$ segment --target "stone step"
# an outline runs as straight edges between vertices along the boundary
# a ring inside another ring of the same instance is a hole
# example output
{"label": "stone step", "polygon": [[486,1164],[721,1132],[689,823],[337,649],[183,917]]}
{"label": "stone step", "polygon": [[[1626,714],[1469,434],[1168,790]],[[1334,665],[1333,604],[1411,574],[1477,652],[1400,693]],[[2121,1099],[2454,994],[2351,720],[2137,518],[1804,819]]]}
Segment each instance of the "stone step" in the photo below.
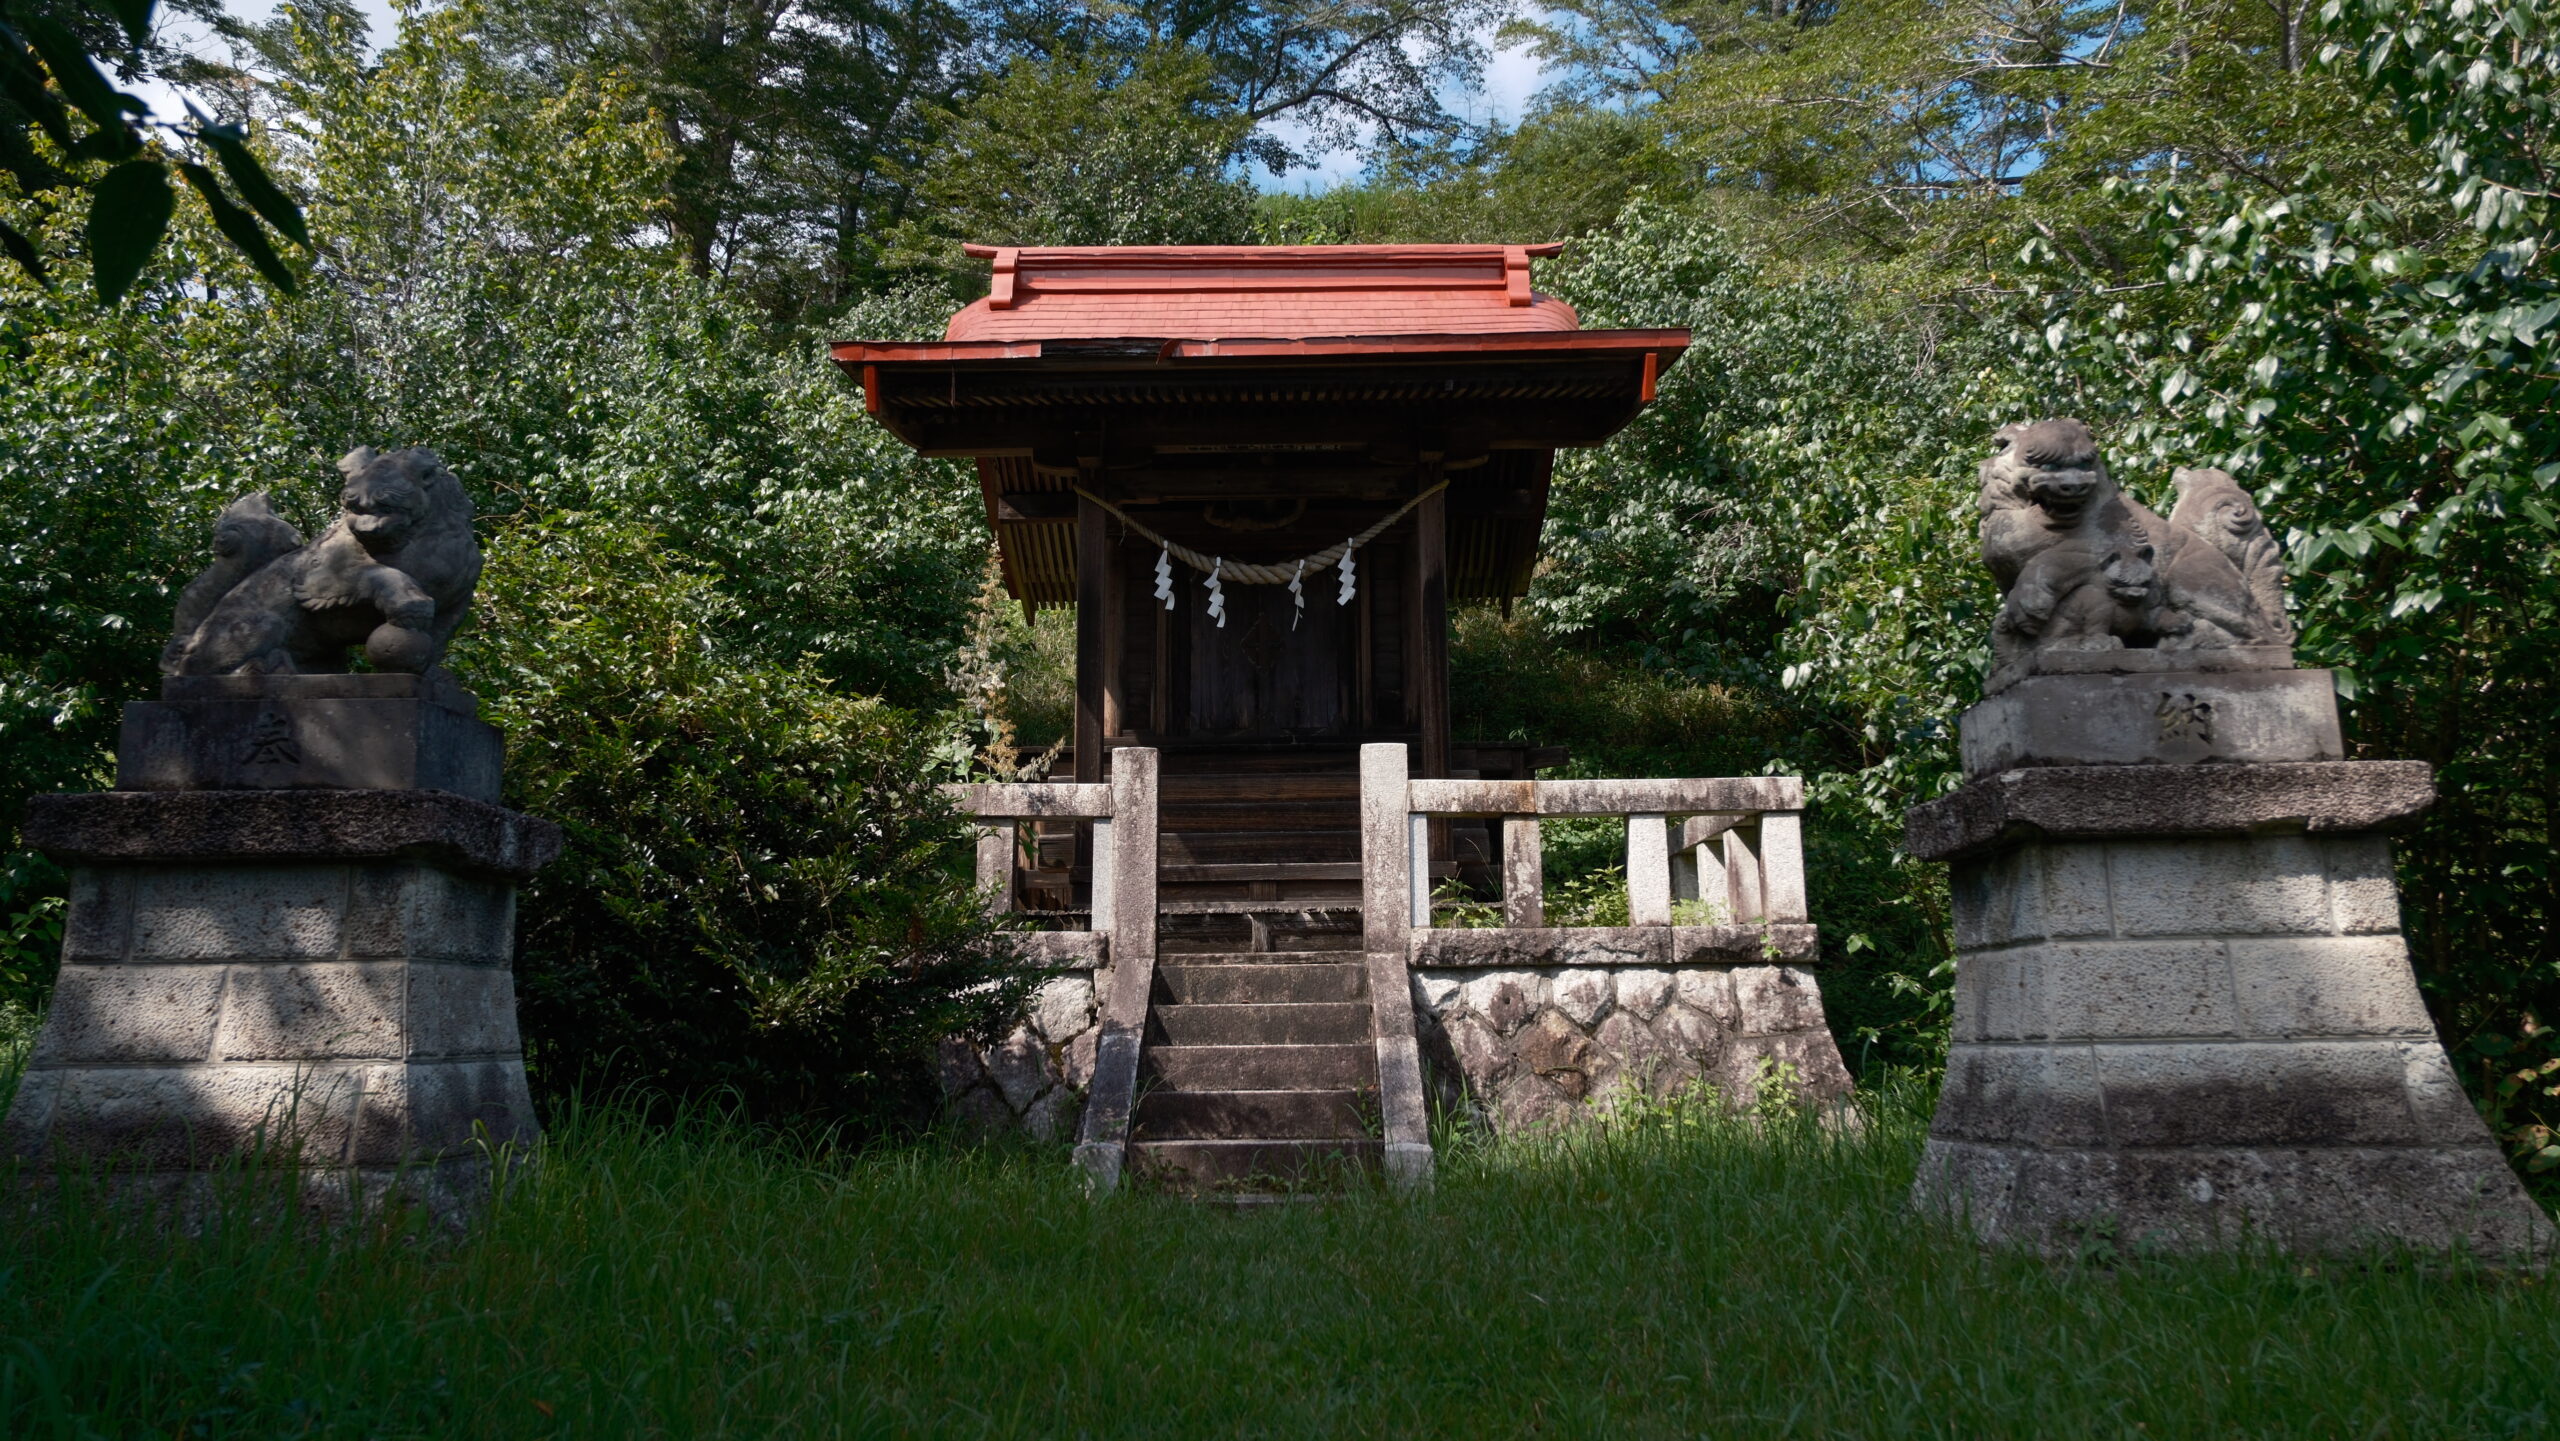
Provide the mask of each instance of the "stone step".
{"label": "stone step", "polygon": [[1154,1091],[1140,1097],[1130,1132],[1132,1141],[1218,1139],[1369,1139],[1378,1127],[1376,1099],[1353,1089],[1274,1091]]}
{"label": "stone step", "polygon": [[1273,953],[1333,952],[1335,960],[1360,951],[1361,917],[1356,904],[1313,909],[1288,901],[1188,900],[1159,894],[1159,957],[1203,955],[1259,955],[1266,960],[1287,958]]}
{"label": "stone step", "polygon": [[1142,1075],[1163,1087],[1184,1091],[1249,1091],[1374,1089],[1378,1082],[1375,1044],[1364,1040],[1355,1044],[1235,1045],[1149,1044],[1143,1051]]}
{"label": "stone step", "polygon": [[1269,967],[1307,967],[1362,966],[1365,960],[1364,953],[1356,949],[1299,949],[1284,951],[1207,951],[1159,952],[1159,966],[1208,968],[1238,966]]}
{"label": "stone step", "polygon": [[1264,959],[1199,965],[1189,956],[1178,962],[1160,962],[1155,973],[1157,1001],[1181,1004],[1253,1004],[1361,1001],[1367,998],[1366,967],[1360,963],[1309,961],[1270,963]]}
{"label": "stone step", "polygon": [[1262,1004],[1164,1004],[1152,1008],[1147,1033],[1149,1042],[1179,1046],[1254,1045],[1272,1047],[1364,1043],[1371,1039],[1371,1008],[1365,1001]]}
{"label": "stone step", "polygon": [[1383,1142],[1375,1140],[1169,1140],[1134,1142],[1129,1148],[1131,1168],[1142,1181],[1173,1189],[1198,1190],[1320,1185],[1347,1180],[1357,1174],[1377,1171],[1383,1160]]}

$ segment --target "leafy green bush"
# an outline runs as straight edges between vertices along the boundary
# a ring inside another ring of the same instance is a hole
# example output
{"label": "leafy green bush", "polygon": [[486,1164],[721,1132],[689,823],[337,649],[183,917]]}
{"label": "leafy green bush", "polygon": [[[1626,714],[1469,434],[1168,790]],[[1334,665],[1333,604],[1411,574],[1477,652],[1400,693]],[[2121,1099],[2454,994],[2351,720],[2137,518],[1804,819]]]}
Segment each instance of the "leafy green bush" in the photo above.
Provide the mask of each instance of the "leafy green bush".
{"label": "leafy green bush", "polygon": [[641,528],[593,517],[506,527],[491,544],[478,625],[455,650],[457,670],[491,699],[486,713],[509,736],[509,801],[567,831],[567,853],[524,888],[519,912],[521,1013],[533,1071],[543,1092],[632,1086],[668,1098],[733,1091],[757,1119],[878,1124],[918,1116],[932,1101],[927,1062],[937,1037],[990,1030],[1017,1010],[1029,979],[972,893],[965,824],[937,794],[939,730],[872,698],[842,695],[804,668],[776,666],[718,638],[739,604]]}

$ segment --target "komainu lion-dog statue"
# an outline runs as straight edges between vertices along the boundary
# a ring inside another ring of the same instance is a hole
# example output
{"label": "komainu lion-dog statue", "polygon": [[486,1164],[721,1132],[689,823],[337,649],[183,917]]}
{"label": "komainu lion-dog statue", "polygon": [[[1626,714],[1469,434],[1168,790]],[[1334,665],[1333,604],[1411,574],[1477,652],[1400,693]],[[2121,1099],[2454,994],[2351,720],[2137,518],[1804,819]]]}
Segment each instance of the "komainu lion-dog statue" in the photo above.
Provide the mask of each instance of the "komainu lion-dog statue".
{"label": "komainu lion-dog statue", "polygon": [[343,672],[356,646],[378,670],[423,674],[437,664],[468,609],[483,562],[471,529],[472,507],[458,480],[429,449],[418,447],[384,452],[361,446],[337,464],[344,478],[340,518],[309,545],[273,511],[264,493],[243,497],[226,509],[216,527],[215,560],[184,592],[161,670],[169,675],[263,675]]}
{"label": "komainu lion-dog statue", "polygon": [[2285,586],[2278,549],[2253,501],[2225,471],[2180,468],[2173,479],[2180,499],[2166,521],[2122,490],[2109,474],[2090,429],[2078,420],[2056,418],[2005,426],[1994,436],[1994,452],[1981,466],[1981,556],[2004,593],[1993,627],[1994,667],[1985,689],[1992,694],[2039,670],[2039,658],[2070,651],[2219,651],[2264,656],[2263,665],[2289,667],[2293,628],[2284,608]]}

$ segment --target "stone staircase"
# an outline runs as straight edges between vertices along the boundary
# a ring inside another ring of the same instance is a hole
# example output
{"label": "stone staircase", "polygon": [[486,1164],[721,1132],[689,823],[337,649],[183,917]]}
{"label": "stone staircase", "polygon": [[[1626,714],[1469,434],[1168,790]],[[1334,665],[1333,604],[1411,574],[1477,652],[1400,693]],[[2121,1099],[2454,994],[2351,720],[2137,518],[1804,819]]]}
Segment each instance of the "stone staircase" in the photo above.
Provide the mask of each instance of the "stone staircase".
{"label": "stone staircase", "polygon": [[1140,1093],[1130,1129],[1129,1168],[1140,1183],[1189,1192],[1258,1195],[1297,1193],[1337,1186],[1379,1168],[1378,1069],[1366,969],[1355,936],[1339,936],[1346,948],[1179,952],[1163,955],[1157,966],[1140,1069]]}

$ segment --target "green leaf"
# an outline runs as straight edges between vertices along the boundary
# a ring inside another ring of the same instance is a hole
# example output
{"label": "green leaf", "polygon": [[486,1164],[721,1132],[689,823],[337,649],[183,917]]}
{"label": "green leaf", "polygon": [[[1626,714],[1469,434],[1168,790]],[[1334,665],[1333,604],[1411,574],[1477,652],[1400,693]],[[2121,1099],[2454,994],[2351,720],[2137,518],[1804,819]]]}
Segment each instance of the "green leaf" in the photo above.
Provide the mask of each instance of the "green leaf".
{"label": "green leaf", "polygon": [[2556,318],[2560,318],[2560,299],[2542,305],[2523,314],[2511,322],[2512,331],[2519,341],[2527,345],[2537,344],[2540,332]]}
{"label": "green leaf", "polygon": [[66,97],[106,134],[114,136],[122,147],[115,154],[131,154],[141,146],[126,119],[127,114],[147,114],[147,107],[138,99],[115,90],[97,68],[75,36],[56,23],[41,16],[31,16],[22,21],[26,35]]}
{"label": "green leaf", "polygon": [[66,149],[73,143],[66,110],[46,84],[44,72],[27,57],[25,39],[7,25],[0,23],[0,92],[36,123],[57,145]]}
{"label": "green leaf", "polygon": [[134,282],[165,232],[175,206],[163,163],[149,159],[129,161],[114,168],[95,187],[85,233],[93,264],[93,280],[102,304],[115,305]]}
{"label": "green leaf", "polygon": [[183,161],[178,167],[206,205],[217,227],[272,285],[290,295],[298,290],[298,280],[277,254],[253,216],[228,198],[213,172],[198,164]]}
{"label": "green leaf", "polygon": [[204,124],[200,115],[197,136],[212,148],[233,185],[247,205],[276,230],[307,251],[312,247],[300,208],[272,180],[235,130]]}
{"label": "green leaf", "polygon": [[155,7],[155,0],[103,0],[123,25],[129,37],[137,47],[148,41],[152,11]]}
{"label": "green leaf", "polygon": [[19,124],[0,120],[0,166],[17,178],[22,193],[30,194],[55,188],[68,183],[70,176],[37,155]]}
{"label": "green leaf", "polygon": [[0,221],[0,247],[40,284],[49,284],[49,277],[40,253],[27,237],[4,221]]}

